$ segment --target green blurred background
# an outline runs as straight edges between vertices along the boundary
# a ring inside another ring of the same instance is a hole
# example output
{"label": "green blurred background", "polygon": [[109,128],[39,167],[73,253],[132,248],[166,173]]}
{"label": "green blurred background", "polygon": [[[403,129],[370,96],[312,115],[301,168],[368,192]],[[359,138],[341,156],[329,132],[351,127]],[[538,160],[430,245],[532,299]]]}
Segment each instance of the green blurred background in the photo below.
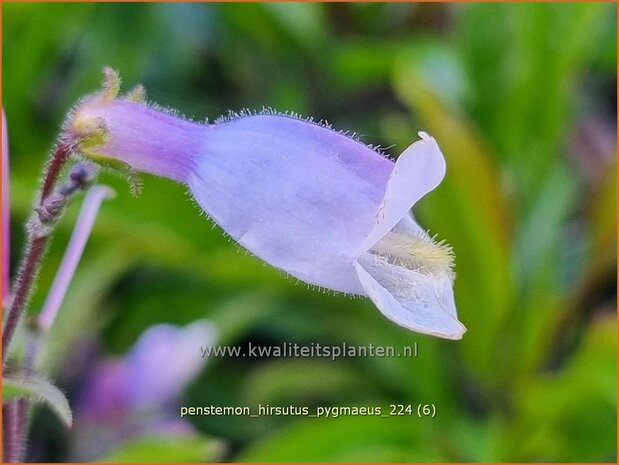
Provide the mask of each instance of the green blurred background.
{"label": "green blurred background", "polygon": [[[46,370],[70,394],[81,376],[72,360],[84,340],[97,341],[100,353],[123,355],[149,325],[160,322],[184,324],[206,316],[218,325],[222,344],[343,343],[399,346],[419,342],[417,359],[214,359],[182,395],[185,405],[380,405],[434,402],[438,410],[434,419],[351,417],[324,420],[298,417],[203,417],[191,419],[200,436],[182,441],[162,437],[123,446],[106,458],[115,460],[338,461],[616,461],[616,5],[608,3],[530,4],[3,4],[3,101],[10,126],[13,264],[20,257],[23,230],[46,157],[68,110],[82,95],[99,89],[103,65],[119,70],[127,87],[143,82],[151,100],[197,119],[212,119],[231,110],[273,108],[328,120],[336,128],[357,132],[365,143],[380,145],[395,157],[424,129],[436,137],[448,161],[445,182],[415,208],[421,224],[454,246],[456,257],[456,302],[468,332],[457,344],[409,332],[384,319],[369,301],[311,291],[243,252],[201,215],[180,185],[144,175],[140,198],[133,198],[124,179],[103,173],[99,181],[114,186],[119,195],[105,204],[54,331]],[[67,460],[73,438],[46,409],[37,409],[29,458],[44,461]],[[78,208],[76,201],[59,227],[30,310],[37,313],[66,245]]]}

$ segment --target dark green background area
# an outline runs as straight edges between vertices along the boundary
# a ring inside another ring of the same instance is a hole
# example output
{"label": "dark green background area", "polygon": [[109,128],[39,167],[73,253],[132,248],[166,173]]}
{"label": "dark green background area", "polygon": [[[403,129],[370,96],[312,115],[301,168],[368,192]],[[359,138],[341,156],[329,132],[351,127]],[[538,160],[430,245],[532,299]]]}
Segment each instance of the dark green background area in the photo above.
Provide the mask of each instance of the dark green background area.
{"label": "dark green background area", "polygon": [[[23,239],[22,225],[28,215],[43,165],[69,109],[82,96],[100,88],[102,67],[109,65],[121,72],[126,88],[143,82],[150,100],[198,120],[213,119],[232,110],[272,108],[327,120],[336,128],[356,132],[365,143],[384,146],[394,158],[425,129],[437,139],[447,159],[448,173],[444,183],[414,209],[421,224],[454,246],[457,273],[455,292],[460,318],[469,329],[461,342],[444,341],[406,331],[383,318],[369,300],[319,293],[260,262],[224,237],[188,198],[182,185],[143,175],[143,194],[134,199],[124,178],[105,173],[98,180],[114,187],[118,195],[104,206],[54,331],[46,370],[71,394],[81,375],[72,361],[85,340],[98,345],[102,354],[123,355],[148,326],[160,322],[184,324],[206,316],[219,327],[221,344],[342,343],[402,346],[418,342],[420,354],[417,359],[213,359],[183,394],[183,405],[235,405],[384,406],[401,403],[434,403],[438,410],[434,419],[352,417],[317,419],[294,417],[202,417],[193,420],[201,436],[179,441],[148,437],[126,445],[106,458],[121,461],[179,460],[282,461],[616,461],[616,5],[608,3],[526,4],[3,4],[3,102],[9,125],[11,159],[12,259],[18,261]],[[42,408],[34,419],[31,459],[65,461],[75,432],[67,432]],[[38,312],[61,257],[78,209],[77,201],[68,211],[56,235],[30,311]]]}

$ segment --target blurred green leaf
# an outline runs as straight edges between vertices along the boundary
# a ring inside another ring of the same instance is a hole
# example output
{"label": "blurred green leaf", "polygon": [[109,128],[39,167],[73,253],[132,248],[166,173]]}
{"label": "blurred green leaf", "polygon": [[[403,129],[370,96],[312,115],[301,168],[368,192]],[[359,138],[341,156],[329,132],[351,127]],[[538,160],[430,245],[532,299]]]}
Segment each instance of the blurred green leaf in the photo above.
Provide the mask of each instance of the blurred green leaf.
{"label": "blurred green leaf", "polygon": [[317,51],[323,46],[326,39],[327,32],[325,26],[325,18],[322,5],[312,5],[305,3],[289,3],[285,4],[277,3],[265,3],[260,6],[265,9],[277,22],[282,28],[302,46],[310,51]]}
{"label": "blurred green leaf", "polygon": [[[455,253],[457,277],[455,283],[456,300],[462,320],[469,329],[461,344],[477,373],[488,382],[496,383],[503,376],[497,371],[507,367],[495,358],[501,355],[492,349],[506,319],[513,297],[513,279],[509,243],[511,239],[511,224],[510,207],[503,189],[499,182],[500,176],[492,161],[493,157],[484,141],[458,111],[448,107],[442,96],[451,97],[452,91],[443,92],[441,75],[458,68],[455,56],[448,49],[422,46],[405,52],[400,56],[395,69],[394,86],[399,96],[421,121],[421,128],[426,129],[438,140],[447,161],[448,171],[443,184],[419,204],[417,210],[427,226],[440,233],[440,237],[452,245]],[[439,65],[433,57],[438,54],[443,57]]]}
{"label": "blurred green leaf", "polygon": [[15,399],[23,398],[36,402],[42,402],[48,405],[69,429],[72,426],[73,418],[70,406],[64,394],[59,389],[44,378],[38,375],[27,373],[13,373],[4,375],[2,381],[2,394],[3,402]]}
{"label": "blurred green leaf", "polygon": [[503,5],[474,5],[461,9],[462,19],[460,48],[478,98],[474,99],[474,111],[484,129],[496,147],[498,156],[507,162],[515,183],[514,187],[518,201],[516,215],[527,211],[532,205],[561,150],[567,145],[565,138],[566,129],[572,120],[576,102],[573,97],[580,75],[598,46],[599,24],[614,8],[611,4],[595,3],[554,4],[548,3],[516,3]]}
{"label": "blurred green leaf", "polygon": [[593,321],[581,345],[574,354],[569,364],[560,373],[549,373],[536,379],[520,382],[514,397],[516,415],[516,430],[508,443],[513,449],[506,452],[506,457],[516,457],[522,461],[611,461],[615,458],[609,454],[616,450],[616,445],[617,376],[615,356],[617,346],[616,319],[615,315],[608,315]]}
{"label": "blurred green leaf", "polygon": [[207,462],[216,461],[221,452],[221,446],[219,442],[201,437],[179,437],[157,436],[145,436],[127,442],[98,462],[103,463],[154,463],[187,462]]}
{"label": "blurred green leaf", "polygon": [[522,324],[522,332],[518,346],[523,353],[520,357],[522,369],[535,371],[545,363],[553,341],[551,328],[555,328],[567,309],[562,296],[566,294],[565,284],[561,282],[561,269],[557,265],[566,248],[574,249],[574,244],[566,242],[565,231],[568,220],[579,197],[580,191],[575,174],[562,165],[557,164],[548,176],[543,187],[530,213],[520,228],[517,249],[517,260],[519,289],[521,308],[518,317],[520,321],[512,321],[514,331],[518,331],[518,324]]}
{"label": "blurred green leaf", "polygon": [[372,40],[363,41],[358,40],[345,42],[328,56],[328,66],[333,84],[337,86],[339,91],[354,92],[372,86],[377,86],[388,83],[393,61],[400,46],[396,43],[384,41]]}
{"label": "blurred green leaf", "polygon": [[[40,362],[41,370],[52,375],[56,375],[62,370],[67,368],[62,365],[77,343],[87,340],[93,340],[111,315],[103,313],[103,302],[109,289],[113,285],[119,274],[126,270],[131,263],[131,256],[124,247],[109,247],[105,254],[101,254],[94,258],[87,257],[81,262],[49,335],[44,336],[43,343],[45,344]],[[72,371],[69,375],[76,376]]]}
{"label": "blurred green leaf", "polygon": [[275,405],[287,405],[292,401],[296,401],[301,404],[328,396],[332,392],[339,392],[346,393],[346,398],[351,401],[360,394],[367,396],[368,392],[367,385],[361,388],[362,378],[359,373],[344,364],[331,361],[295,360],[284,360],[269,363],[257,368],[248,378],[244,384],[245,398],[249,405],[264,403]]}
{"label": "blurred green leaf", "polygon": [[561,246],[560,235],[577,199],[580,192],[576,176],[564,166],[557,164],[550,175],[546,176],[545,184],[536,200],[530,215],[526,219],[520,229],[517,247],[517,263],[521,292],[526,292],[526,288],[539,277],[540,272],[545,273],[544,262],[556,260],[556,254]]}
{"label": "blurred green leaf", "polygon": [[591,266],[596,268],[590,272],[597,275],[605,271],[616,267],[616,249],[617,227],[616,215],[617,207],[617,166],[616,162],[608,167],[605,175],[593,195],[589,207],[587,230],[589,233]]}
{"label": "blurred green leaf", "polygon": [[401,462],[410,461],[413,456],[419,462],[432,461],[445,461],[446,455],[430,445],[431,433],[423,424],[417,422],[422,420],[403,417],[375,418],[374,417],[341,417],[319,421],[315,419],[299,421],[287,429],[268,437],[242,452],[238,458],[239,462],[285,462],[293,458],[299,462]]}

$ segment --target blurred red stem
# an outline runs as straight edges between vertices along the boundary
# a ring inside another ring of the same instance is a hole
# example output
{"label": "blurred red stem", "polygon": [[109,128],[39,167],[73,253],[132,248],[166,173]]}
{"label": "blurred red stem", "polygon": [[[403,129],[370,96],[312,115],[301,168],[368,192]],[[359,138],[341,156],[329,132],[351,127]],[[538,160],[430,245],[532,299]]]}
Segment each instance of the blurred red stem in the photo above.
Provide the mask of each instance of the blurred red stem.
{"label": "blurred red stem", "polygon": [[2,416],[3,430],[3,462],[5,463],[16,462],[18,453],[17,455],[18,442],[16,438],[17,434],[16,433],[17,423],[16,419],[18,406],[16,401],[11,401],[3,404],[3,412]]}
{"label": "blurred red stem", "polygon": [[26,399],[19,399],[8,402],[3,405],[3,463],[11,463],[20,462],[23,458],[25,438],[25,427],[27,423],[27,415],[29,403]]}

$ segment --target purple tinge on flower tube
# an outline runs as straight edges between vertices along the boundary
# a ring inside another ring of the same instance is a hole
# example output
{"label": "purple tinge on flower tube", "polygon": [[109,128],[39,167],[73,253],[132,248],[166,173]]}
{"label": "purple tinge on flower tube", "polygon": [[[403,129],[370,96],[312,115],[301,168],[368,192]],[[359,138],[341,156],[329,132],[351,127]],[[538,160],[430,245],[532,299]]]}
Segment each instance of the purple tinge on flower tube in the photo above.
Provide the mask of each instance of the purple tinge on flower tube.
{"label": "purple tinge on flower tube", "polygon": [[[186,183],[203,210],[240,244],[265,261],[307,283],[342,292],[368,296],[386,317],[408,329],[449,339],[460,339],[466,330],[457,318],[452,289],[453,278],[451,249],[443,243],[437,243],[414,221],[409,212],[414,203],[439,185],[445,174],[445,161],[435,140],[425,134],[403,152],[395,163],[357,140],[318,124],[279,114],[243,115],[210,125],[193,123],[140,102],[114,96],[118,85],[108,81],[106,91],[84,100],[66,126],[70,134],[82,140],[81,149],[88,157],[121,161],[137,170],[168,177]],[[103,136],[89,136],[97,131]]]}

